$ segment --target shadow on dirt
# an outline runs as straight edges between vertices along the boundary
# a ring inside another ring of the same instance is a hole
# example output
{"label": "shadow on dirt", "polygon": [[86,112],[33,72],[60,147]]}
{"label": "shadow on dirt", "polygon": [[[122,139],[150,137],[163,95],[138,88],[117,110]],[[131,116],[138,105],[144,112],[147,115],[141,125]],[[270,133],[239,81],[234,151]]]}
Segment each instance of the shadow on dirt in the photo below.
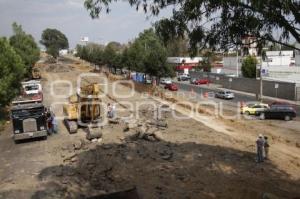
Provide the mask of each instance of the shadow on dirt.
{"label": "shadow on dirt", "polygon": [[[45,184],[43,189],[34,193],[31,199],[78,198],[86,198],[136,187],[141,198],[148,199],[157,198],[161,199],[228,198],[253,199],[258,198],[295,198],[300,196],[300,182],[290,180],[288,175],[278,169],[269,162],[258,164],[254,162],[255,154],[223,147],[191,143],[186,143],[178,144],[163,142],[151,142],[140,140],[119,144],[98,145],[94,149],[85,148],[75,151],[76,155],[66,159],[64,165],[46,168],[39,175],[39,180]],[[8,193],[0,193],[0,197],[6,194]],[[113,199],[115,197],[107,197]]]}

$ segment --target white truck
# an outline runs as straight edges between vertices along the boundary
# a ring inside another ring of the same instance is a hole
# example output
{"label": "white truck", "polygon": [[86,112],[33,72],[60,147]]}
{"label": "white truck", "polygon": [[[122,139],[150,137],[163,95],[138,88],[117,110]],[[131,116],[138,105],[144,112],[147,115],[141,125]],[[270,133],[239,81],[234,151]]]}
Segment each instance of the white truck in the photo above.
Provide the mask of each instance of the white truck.
{"label": "white truck", "polygon": [[43,100],[42,86],[40,82],[41,81],[33,80],[29,80],[31,81],[22,82],[22,95],[30,98],[31,96],[32,100]]}

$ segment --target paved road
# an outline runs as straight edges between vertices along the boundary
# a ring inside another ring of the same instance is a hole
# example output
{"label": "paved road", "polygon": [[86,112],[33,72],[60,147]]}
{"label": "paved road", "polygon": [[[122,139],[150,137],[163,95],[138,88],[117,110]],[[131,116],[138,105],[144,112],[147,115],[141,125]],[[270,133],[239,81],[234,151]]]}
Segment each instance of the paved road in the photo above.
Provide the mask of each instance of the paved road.
{"label": "paved road", "polygon": [[[257,101],[255,97],[253,96],[243,94],[234,92],[235,96],[235,98],[231,100],[227,100],[217,99],[213,97],[213,93],[217,91],[219,89],[214,86],[210,85],[193,85],[188,82],[173,82],[176,83],[181,91],[190,92],[192,91],[200,95],[201,96],[203,96],[204,93],[208,93],[208,99],[210,99],[216,102],[223,102],[223,104],[236,110],[237,106],[238,108],[238,103],[245,102],[245,103],[249,102],[253,102]],[[299,105],[295,105],[295,108],[297,112],[297,115],[300,116],[300,107]],[[270,100],[266,99],[267,100],[262,100],[266,103],[271,103],[274,101]],[[210,94],[211,92],[211,96]]]}

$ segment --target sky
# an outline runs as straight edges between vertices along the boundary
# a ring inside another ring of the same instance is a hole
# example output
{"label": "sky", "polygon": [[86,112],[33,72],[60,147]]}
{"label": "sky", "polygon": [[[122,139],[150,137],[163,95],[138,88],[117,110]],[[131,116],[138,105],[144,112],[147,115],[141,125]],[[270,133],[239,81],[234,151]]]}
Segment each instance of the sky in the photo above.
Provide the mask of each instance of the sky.
{"label": "sky", "polygon": [[64,33],[67,37],[71,48],[74,48],[83,36],[87,36],[91,42],[95,42],[105,44],[111,41],[115,41],[125,43],[135,38],[143,30],[150,27],[152,23],[162,18],[171,16],[172,12],[171,9],[163,10],[158,17],[151,17],[147,20],[147,15],[140,11],[138,12],[126,2],[122,1],[112,4],[111,9],[112,10],[109,14],[103,13],[99,19],[91,19],[88,12],[84,7],[84,0],[0,0],[0,36],[4,36],[8,37],[13,34],[11,26],[14,21],[22,25],[24,31],[34,36],[37,42],[39,41],[43,30],[47,28],[55,28]]}

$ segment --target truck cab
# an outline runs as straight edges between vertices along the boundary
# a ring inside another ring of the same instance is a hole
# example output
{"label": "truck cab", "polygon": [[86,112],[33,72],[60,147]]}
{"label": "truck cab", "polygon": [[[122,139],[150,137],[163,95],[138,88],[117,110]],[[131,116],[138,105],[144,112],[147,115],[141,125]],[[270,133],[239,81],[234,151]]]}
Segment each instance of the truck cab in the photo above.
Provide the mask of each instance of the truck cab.
{"label": "truck cab", "polygon": [[39,102],[33,102],[29,101],[23,102],[18,101],[20,103],[14,102],[11,109],[11,116],[13,131],[13,138],[16,142],[20,140],[24,140],[26,139],[42,137],[46,139],[47,137],[47,130],[46,115],[45,108],[43,104]]}

